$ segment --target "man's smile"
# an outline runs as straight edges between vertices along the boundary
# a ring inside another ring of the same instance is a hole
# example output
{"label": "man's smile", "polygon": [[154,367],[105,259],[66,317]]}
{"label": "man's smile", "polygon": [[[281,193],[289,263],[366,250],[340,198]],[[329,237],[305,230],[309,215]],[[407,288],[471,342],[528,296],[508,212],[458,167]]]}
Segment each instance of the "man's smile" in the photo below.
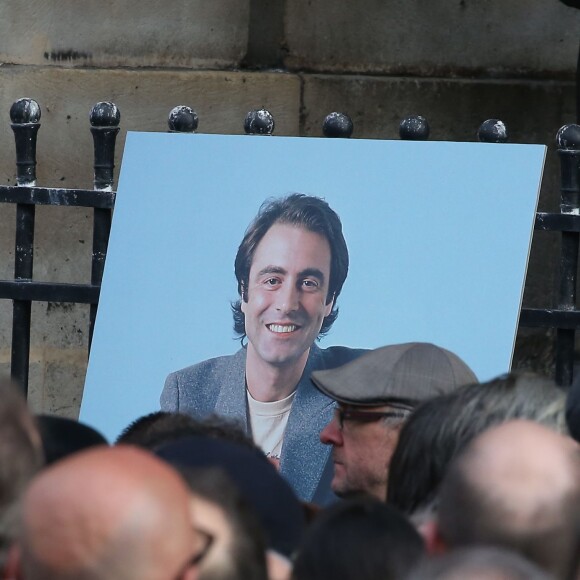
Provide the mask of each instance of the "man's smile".
{"label": "man's smile", "polygon": [[300,327],[295,324],[280,324],[273,323],[265,325],[272,333],[290,333],[298,329]]}

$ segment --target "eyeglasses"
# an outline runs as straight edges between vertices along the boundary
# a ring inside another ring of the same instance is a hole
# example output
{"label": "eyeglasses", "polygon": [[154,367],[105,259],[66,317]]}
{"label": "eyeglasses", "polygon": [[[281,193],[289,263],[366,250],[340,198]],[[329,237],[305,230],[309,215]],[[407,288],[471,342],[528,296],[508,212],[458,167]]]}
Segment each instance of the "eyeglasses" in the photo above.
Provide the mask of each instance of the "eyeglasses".
{"label": "eyeglasses", "polygon": [[406,419],[409,415],[412,409],[403,409],[395,411],[388,411],[382,412],[370,411],[359,409],[353,409],[338,407],[336,407],[334,411],[335,417],[339,426],[340,430],[343,430],[345,421],[352,421],[364,423],[369,423],[377,421],[384,418]]}

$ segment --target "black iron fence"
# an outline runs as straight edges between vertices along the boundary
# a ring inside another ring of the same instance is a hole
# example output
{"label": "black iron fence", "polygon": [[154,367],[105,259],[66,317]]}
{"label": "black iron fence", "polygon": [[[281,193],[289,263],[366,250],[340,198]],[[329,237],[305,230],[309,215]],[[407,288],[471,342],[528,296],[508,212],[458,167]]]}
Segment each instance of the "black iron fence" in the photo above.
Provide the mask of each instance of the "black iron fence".
{"label": "black iron fence", "polygon": [[563,386],[569,386],[573,379],[575,342],[576,332],[580,325],[580,313],[576,308],[576,299],[578,256],[580,236],[580,125],[566,125],[559,130],[556,138],[561,169],[560,213],[536,213],[535,229],[561,233],[560,282],[555,308],[537,309],[522,309],[519,325],[531,327],[547,327],[556,329],[556,382]]}
{"label": "black iron fence", "polygon": [[[16,204],[15,263],[13,280],[0,280],[0,298],[13,300],[11,363],[11,377],[26,393],[28,389],[32,302],[39,301],[90,304],[89,349],[98,304],[115,196],[113,181],[115,143],[119,131],[120,115],[116,105],[106,102],[97,103],[90,112],[90,122],[94,145],[94,186],[93,190],[36,187],[36,138],[40,125],[40,107],[33,99],[20,99],[12,105],[10,112],[16,147],[17,186],[0,186],[0,203]],[[558,131],[557,140],[561,166],[561,204],[559,213],[540,213],[536,215],[535,229],[560,232],[562,239],[560,267],[560,288],[555,307],[540,309],[522,309],[519,326],[556,328],[556,382],[564,387],[572,383],[576,332],[580,325],[580,311],[576,310],[576,291],[580,226],[580,125],[567,125]],[[90,284],[79,284],[38,282],[33,280],[35,209],[37,205],[88,207],[93,209],[92,269]],[[170,132],[194,132],[198,124],[197,114],[190,107],[178,106],[169,113],[168,126]],[[428,122],[421,115],[402,119],[399,130],[401,140],[427,140],[430,132]],[[322,130],[326,137],[349,138],[353,131],[353,124],[349,117],[340,113],[331,113],[325,119]],[[262,109],[248,113],[244,122],[245,133],[268,135],[274,131],[274,120],[270,113]],[[502,121],[491,119],[482,123],[477,136],[481,142],[500,143],[507,141],[507,131]]]}

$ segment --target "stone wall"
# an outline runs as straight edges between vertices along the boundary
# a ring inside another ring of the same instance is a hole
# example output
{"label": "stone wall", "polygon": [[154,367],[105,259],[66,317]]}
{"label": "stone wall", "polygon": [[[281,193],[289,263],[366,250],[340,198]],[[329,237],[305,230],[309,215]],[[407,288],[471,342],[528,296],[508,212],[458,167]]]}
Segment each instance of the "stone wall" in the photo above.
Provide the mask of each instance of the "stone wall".
{"label": "stone wall", "polygon": [[[4,184],[15,183],[13,139],[8,112],[13,101],[24,96],[35,98],[43,109],[38,142],[38,183],[45,186],[92,187],[92,142],[87,116],[93,104],[103,100],[116,102],[122,114],[117,150],[117,171],[127,130],[166,131],[168,113],[175,105],[189,105],[199,113],[199,132],[241,134],[246,111],[264,106],[275,115],[277,135],[320,136],[322,119],[334,109],[350,114],[355,124],[354,138],[397,138],[399,120],[409,114],[423,114],[430,122],[432,140],[474,140],[478,126],[487,118],[501,118],[508,127],[511,142],[547,143],[550,147],[539,209],[555,210],[558,199],[558,164],[553,145],[557,128],[575,120],[574,77],[578,47],[580,13],[555,0],[446,0],[430,3],[417,0],[286,0],[173,0],[169,2],[110,0],[76,2],[52,0],[21,2],[6,0],[0,4],[0,181]],[[33,306],[30,399],[34,409],[77,416],[86,366],[88,307],[41,303]],[[91,215],[89,211],[73,208],[38,207],[34,277],[39,280],[86,283],[90,278]],[[526,306],[550,305],[559,240],[551,234],[541,234],[534,241],[525,295]],[[14,207],[0,203],[0,277],[11,279],[13,270]],[[541,333],[521,332],[518,348],[520,364],[550,364],[548,344]],[[9,372],[11,304],[0,300],[0,372]]]}

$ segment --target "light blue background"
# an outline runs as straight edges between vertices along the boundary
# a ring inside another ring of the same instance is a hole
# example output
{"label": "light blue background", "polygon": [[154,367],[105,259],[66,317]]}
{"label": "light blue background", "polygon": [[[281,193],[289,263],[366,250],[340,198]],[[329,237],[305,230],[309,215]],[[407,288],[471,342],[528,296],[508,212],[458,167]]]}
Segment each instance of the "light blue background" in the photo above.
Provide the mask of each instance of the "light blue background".
{"label": "light blue background", "polygon": [[321,346],[340,345],[371,348],[407,341],[430,341],[460,354],[482,381],[509,370],[513,348],[545,152],[544,145],[524,145],[240,136],[128,133],[95,331],[80,417],[114,439],[131,420],[159,408],[159,396],[167,373],[207,358],[235,352],[240,344],[234,340],[229,302],[237,298],[233,261],[244,231],[265,198],[299,191],[324,197],[341,217],[351,259],[351,268],[339,302],[340,316]]}

